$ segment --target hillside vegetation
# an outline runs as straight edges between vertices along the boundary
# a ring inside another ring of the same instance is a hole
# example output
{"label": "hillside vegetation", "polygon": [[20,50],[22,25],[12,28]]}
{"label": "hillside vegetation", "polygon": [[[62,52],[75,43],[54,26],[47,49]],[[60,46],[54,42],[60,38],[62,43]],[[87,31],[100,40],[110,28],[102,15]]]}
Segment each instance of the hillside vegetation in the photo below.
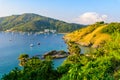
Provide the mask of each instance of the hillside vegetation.
{"label": "hillside vegetation", "polygon": [[14,31],[29,32],[37,32],[44,31],[44,29],[50,29],[57,30],[57,32],[66,33],[66,32],[70,32],[77,29],[81,28],[83,25],[68,23],[58,20],[42,16],[35,14],[29,13],[25,13],[27,14],[18,15],[14,15],[6,17],[4,17],[0,18],[0,31]]}
{"label": "hillside vegetation", "polygon": [[107,41],[111,39],[111,34],[117,31],[120,32],[120,23],[116,23],[104,24],[104,22],[97,22],[96,24],[90,25],[86,27],[73,32],[68,34],[64,36],[64,38],[66,41],[70,41],[74,42],[83,46],[87,46],[98,47],[102,45],[100,44],[103,44]]}

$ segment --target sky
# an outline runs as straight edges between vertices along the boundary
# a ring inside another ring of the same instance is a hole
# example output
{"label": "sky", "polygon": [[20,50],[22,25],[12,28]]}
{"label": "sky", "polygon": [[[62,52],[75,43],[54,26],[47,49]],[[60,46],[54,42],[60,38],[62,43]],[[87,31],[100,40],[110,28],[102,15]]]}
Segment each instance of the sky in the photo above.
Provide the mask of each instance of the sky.
{"label": "sky", "polygon": [[99,21],[112,22],[120,22],[120,0],[0,0],[0,17],[8,16],[12,15],[16,15],[26,13],[33,13],[57,19],[71,23],[88,24],[92,24]]}

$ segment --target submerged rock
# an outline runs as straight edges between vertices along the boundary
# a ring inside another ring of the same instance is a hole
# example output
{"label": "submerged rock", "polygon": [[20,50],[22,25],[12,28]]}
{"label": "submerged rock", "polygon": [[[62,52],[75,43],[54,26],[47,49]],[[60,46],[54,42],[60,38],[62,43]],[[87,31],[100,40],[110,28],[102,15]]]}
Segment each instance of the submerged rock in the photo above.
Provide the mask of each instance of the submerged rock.
{"label": "submerged rock", "polygon": [[60,58],[64,58],[68,56],[69,54],[69,52],[66,52],[62,50],[60,51],[53,50],[53,51],[48,52],[43,55],[43,58],[46,58],[48,56],[52,57],[53,59]]}

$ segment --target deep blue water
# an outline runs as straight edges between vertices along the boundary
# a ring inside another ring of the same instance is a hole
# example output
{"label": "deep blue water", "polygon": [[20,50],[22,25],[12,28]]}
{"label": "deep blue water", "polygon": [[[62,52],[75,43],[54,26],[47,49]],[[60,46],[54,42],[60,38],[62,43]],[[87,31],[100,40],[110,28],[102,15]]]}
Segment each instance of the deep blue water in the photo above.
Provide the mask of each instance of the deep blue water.
{"label": "deep blue water", "polygon": [[[39,55],[43,55],[43,54],[52,50],[67,50],[66,45],[64,42],[63,38],[62,40],[63,34],[38,34],[40,35],[33,34],[23,33],[25,34],[19,33],[10,33],[0,32],[0,77],[4,74],[9,72],[11,70],[15,68],[13,67],[18,67],[19,62],[17,58],[18,58],[21,53],[26,53],[30,55],[31,56]],[[65,58],[61,59],[55,59],[54,62],[54,66],[56,67],[58,66],[63,62]],[[30,47],[30,44],[34,44],[34,47]],[[40,43],[40,45],[36,45],[38,44],[39,41]]]}

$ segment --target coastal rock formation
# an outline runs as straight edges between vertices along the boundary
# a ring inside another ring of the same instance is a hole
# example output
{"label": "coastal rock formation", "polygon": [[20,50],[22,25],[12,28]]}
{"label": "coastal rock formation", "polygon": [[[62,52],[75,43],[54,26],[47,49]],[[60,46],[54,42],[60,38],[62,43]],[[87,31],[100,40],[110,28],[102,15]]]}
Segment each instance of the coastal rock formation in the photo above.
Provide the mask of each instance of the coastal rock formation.
{"label": "coastal rock formation", "polygon": [[43,58],[46,58],[48,56],[52,57],[53,59],[60,58],[64,58],[68,56],[69,54],[69,52],[66,52],[62,50],[60,51],[53,50],[53,51],[48,52],[43,55]]}

